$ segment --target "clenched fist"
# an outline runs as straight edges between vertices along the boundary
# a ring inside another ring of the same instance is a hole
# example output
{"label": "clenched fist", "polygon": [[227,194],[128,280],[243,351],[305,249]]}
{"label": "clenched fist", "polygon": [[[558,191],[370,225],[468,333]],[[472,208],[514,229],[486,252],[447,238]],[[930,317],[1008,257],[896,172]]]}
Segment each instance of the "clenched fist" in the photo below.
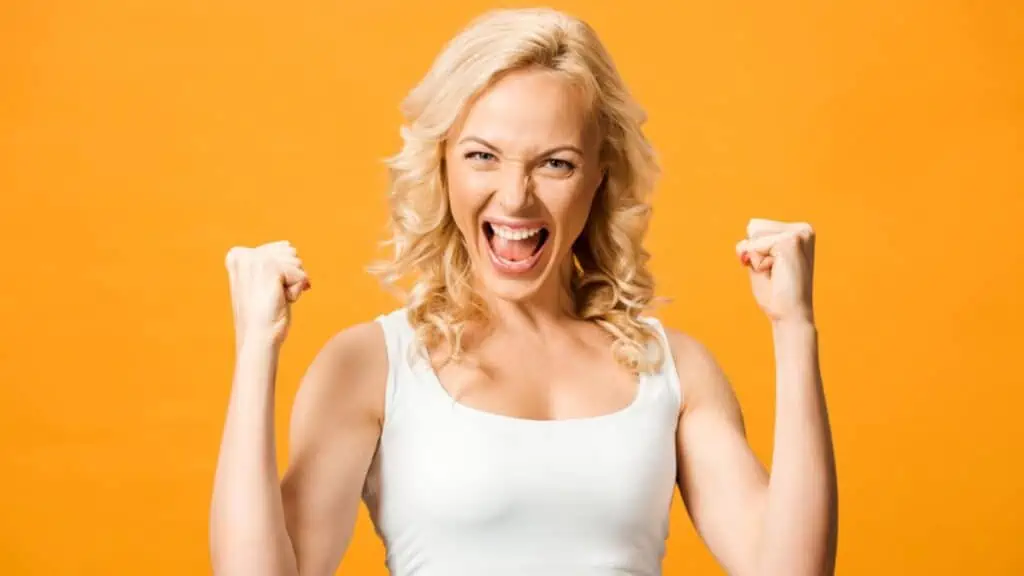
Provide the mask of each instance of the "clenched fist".
{"label": "clenched fist", "polygon": [[736,250],[742,262],[749,268],[755,300],[772,321],[793,321],[814,323],[813,302],[812,296],[815,242],[815,232],[809,224],[800,222],[791,223],[762,219],[751,219],[748,225],[747,237],[736,244]]}
{"label": "clenched fist", "polygon": [[290,319],[290,307],[311,284],[294,247],[288,241],[279,241],[255,247],[232,247],[227,254],[225,264],[228,271],[237,345],[250,338],[261,338],[279,347],[286,337]]}

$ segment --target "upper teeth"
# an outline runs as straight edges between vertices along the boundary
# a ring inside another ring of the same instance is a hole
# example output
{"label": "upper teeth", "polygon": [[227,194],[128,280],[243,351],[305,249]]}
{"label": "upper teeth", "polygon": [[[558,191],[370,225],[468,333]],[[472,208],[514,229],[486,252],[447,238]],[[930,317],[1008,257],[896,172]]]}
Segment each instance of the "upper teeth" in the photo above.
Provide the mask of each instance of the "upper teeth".
{"label": "upper teeth", "polygon": [[532,237],[540,232],[542,228],[541,227],[528,229],[524,228],[514,228],[498,225],[492,225],[492,229],[497,236],[510,240],[521,240]]}

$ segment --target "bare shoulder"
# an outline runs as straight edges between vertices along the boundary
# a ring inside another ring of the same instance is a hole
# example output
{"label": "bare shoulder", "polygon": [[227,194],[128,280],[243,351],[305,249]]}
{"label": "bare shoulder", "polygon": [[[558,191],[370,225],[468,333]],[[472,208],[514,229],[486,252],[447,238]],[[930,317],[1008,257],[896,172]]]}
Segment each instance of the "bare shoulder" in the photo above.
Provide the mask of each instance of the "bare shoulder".
{"label": "bare shoulder", "polygon": [[367,423],[368,419],[379,425],[382,416],[388,367],[387,351],[383,331],[377,322],[365,322],[341,330],[325,342],[308,367],[297,391],[292,411],[292,430],[319,425]]}
{"label": "bare shoulder", "polygon": [[676,364],[677,370],[699,370],[718,369],[717,361],[711,351],[705,344],[689,333],[670,327],[665,327],[665,331],[671,353]]}
{"label": "bare shoulder", "polygon": [[677,329],[665,327],[668,343],[679,378],[681,390],[684,399],[683,412],[692,411],[698,408],[711,408],[726,412],[735,418],[741,419],[740,408],[734,391],[724,371],[712,352],[705,344],[695,337]]}

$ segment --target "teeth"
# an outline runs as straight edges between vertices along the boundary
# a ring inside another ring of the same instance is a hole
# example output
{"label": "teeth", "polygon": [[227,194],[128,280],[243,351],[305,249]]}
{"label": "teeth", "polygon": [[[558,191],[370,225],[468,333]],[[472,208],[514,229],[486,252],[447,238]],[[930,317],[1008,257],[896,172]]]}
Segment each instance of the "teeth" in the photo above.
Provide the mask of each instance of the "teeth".
{"label": "teeth", "polygon": [[521,228],[511,228],[499,225],[492,224],[492,228],[496,236],[510,240],[523,240],[531,237],[539,233],[542,228],[525,229]]}

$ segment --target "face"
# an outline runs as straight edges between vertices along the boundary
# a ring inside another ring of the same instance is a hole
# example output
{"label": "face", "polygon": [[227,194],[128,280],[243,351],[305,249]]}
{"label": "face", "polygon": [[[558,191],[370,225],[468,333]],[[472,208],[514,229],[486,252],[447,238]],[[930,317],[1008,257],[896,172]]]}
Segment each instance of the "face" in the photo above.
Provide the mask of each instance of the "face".
{"label": "face", "polygon": [[445,151],[450,208],[456,223],[466,241],[477,281],[481,288],[502,299],[521,302],[545,290],[557,290],[562,276],[571,264],[571,247],[585,226],[596,191],[603,176],[603,167],[599,165],[600,135],[589,117],[582,94],[566,79],[543,70],[522,70],[508,73],[475,100],[447,142]]}

